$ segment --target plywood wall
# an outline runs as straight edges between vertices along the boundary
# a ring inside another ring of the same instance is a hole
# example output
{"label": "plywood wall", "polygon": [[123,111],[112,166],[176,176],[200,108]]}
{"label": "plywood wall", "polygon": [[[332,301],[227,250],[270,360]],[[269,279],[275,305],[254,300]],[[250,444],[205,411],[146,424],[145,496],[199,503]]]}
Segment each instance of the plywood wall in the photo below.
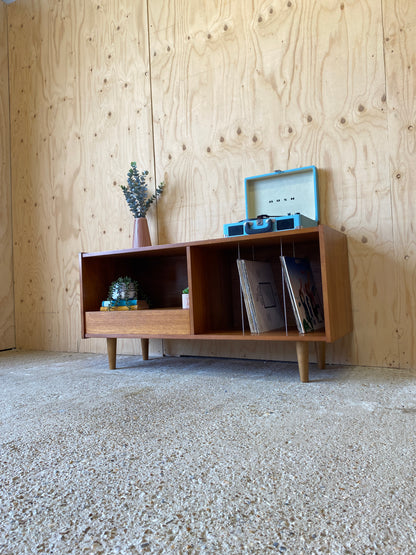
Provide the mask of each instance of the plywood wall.
{"label": "plywood wall", "polygon": [[416,363],[416,241],[415,237],[416,225],[416,83],[416,3],[410,0],[396,0],[384,3],[384,9],[386,85],[389,110],[388,111],[388,181],[391,191],[391,201],[392,233],[394,244],[393,254],[387,253],[394,272],[394,277],[391,282],[394,293],[392,311],[390,317],[393,321],[391,328],[391,352],[395,354],[395,358],[386,356],[384,363],[406,367],[414,367]]}
{"label": "plywood wall", "polygon": [[[411,179],[415,172],[416,9],[410,0],[298,0],[207,0],[196,5],[190,0],[67,2],[21,0],[8,6],[12,101],[12,137],[17,344],[24,348],[79,350],[101,350],[104,342],[80,341],[77,251],[129,247],[132,220],[118,189],[132,159],[154,171],[156,182],[168,176],[168,188],[150,219],[153,241],[163,243],[222,236],[223,224],[244,218],[244,176],[314,164],[319,168],[320,220],[348,234],[354,322],[354,333],[328,349],[329,362],[409,367],[416,365],[415,324],[415,247],[413,237],[414,188]],[[284,358],[295,358],[292,347],[257,345],[241,353],[241,345],[225,343],[164,342],[165,352]],[[126,342],[122,350],[137,349]]]}
{"label": "plywood wall", "polygon": [[74,0],[66,2],[21,0],[9,7],[9,43],[11,63],[13,68],[11,110],[12,129],[17,342],[20,347],[58,350],[101,349],[101,342],[80,342],[78,252],[131,247],[132,220],[119,188],[132,161],[151,170],[153,164],[150,89],[147,46],[147,14],[145,1],[89,2]]}
{"label": "plywood wall", "polygon": [[[404,247],[395,242],[394,229],[399,223],[393,220],[390,138],[389,121],[395,108],[389,102],[386,89],[394,65],[385,67],[385,17],[396,23],[398,8],[403,19],[410,14],[410,2],[398,0],[383,13],[383,3],[373,0],[302,2],[273,1],[205,2],[204,9],[195,11],[189,1],[175,1],[150,3],[152,25],[151,44],[154,103],[156,161],[160,170],[165,169],[176,185],[167,192],[172,210],[161,219],[162,238],[165,242],[220,235],[222,223],[237,221],[244,217],[243,176],[313,164],[319,168],[319,182],[321,221],[348,233],[354,316],[354,333],[331,349],[329,359],[335,362],[393,365],[403,365],[401,353],[408,350],[398,332],[402,316],[397,310],[398,271],[393,262]],[[218,350],[213,344],[174,344],[170,347],[172,352],[183,351],[208,354]],[[397,87],[398,103],[413,101],[411,89],[403,99],[401,82]],[[411,42],[409,29],[405,58],[415,55],[415,41]],[[405,163],[408,171],[415,167],[413,143]],[[241,353],[241,346],[222,345],[223,352]],[[278,357],[284,350],[279,344],[270,355]],[[408,72],[406,89],[414,80],[414,73]],[[262,352],[256,346],[246,356]],[[400,219],[400,200],[396,217]],[[400,64],[406,63],[399,52]]]}
{"label": "plywood wall", "polygon": [[14,348],[15,344],[14,311],[13,284],[12,251],[12,218],[10,167],[10,136],[9,113],[9,90],[8,67],[7,26],[7,10],[5,4],[0,3],[0,308],[0,350]]}

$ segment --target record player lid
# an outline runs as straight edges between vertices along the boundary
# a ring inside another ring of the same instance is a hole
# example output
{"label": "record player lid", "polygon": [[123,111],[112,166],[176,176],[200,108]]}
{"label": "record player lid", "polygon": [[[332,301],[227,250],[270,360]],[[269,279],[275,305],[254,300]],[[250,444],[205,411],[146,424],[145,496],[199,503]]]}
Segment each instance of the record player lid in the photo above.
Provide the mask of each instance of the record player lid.
{"label": "record player lid", "polygon": [[245,189],[246,215],[247,219],[253,219],[263,213],[273,217],[284,216],[299,213],[313,220],[319,221],[318,176],[317,168],[312,166],[284,171],[277,171],[267,174],[245,178]]}

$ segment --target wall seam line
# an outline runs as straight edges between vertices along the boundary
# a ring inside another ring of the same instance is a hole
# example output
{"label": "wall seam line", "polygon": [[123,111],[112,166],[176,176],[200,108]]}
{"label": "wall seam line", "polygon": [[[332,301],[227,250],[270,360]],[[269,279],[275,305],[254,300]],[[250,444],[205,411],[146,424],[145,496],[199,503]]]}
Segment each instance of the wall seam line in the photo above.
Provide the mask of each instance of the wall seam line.
{"label": "wall seam line", "polygon": [[9,29],[9,6],[6,6],[6,35],[7,57],[7,80],[8,102],[8,111],[9,119],[8,126],[9,135],[8,139],[9,145],[9,173],[10,209],[11,231],[11,245],[12,267],[12,286],[13,308],[13,321],[14,349],[17,349],[16,309],[15,280],[14,232],[14,227],[13,208],[14,204],[13,200],[12,163],[12,140],[11,107],[11,84],[10,61]]}
{"label": "wall seam line", "polygon": [[[156,190],[156,158],[155,139],[154,116],[153,91],[152,72],[150,29],[150,13],[149,4],[150,0],[146,0],[147,31],[148,66],[149,76],[150,109],[151,123],[151,136],[152,148],[153,164],[154,186]],[[156,225],[157,245],[159,242],[159,219],[158,202],[156,198]],[[162,338],[161,345],[162,356],[165,356],[165,350],[164,341]]]}
{"label": "wall seam line", "polygon": [[[390,123],[388,88],[386,52],[386,39],[385,28],[384,5],[383,0],[380,0],[382,35],[383,61],[384,79],[384,84],[386,103],[386,118],[387,140],[387,144],[390,145],[391,136]],[[390,155],[389,155],[387,163],[388,172],[387,179],[389,186],[390,209],[391,232],[393,252],[393,256],[395,256],[397,246],[396,245],[396,241],[394,221],[393,192],[392,167]],[[400,347],[400,339],[399,334],[396,334],[396,349],[395,358],[397,354],[398,362],[398,367],[402,368],[401,352]],[[397,272],[396,273],[396,279],[398,279]]]}
{"label": "wall seam line", "polygon": [[[148,59],[149,85],[150,100],[151,132],[152,151],[153,163],[154,186],[156,190],[156,163],[154,122],[153,90],[152,75],[151,53],[150,50],[151,43],[150,38],[150,23],[149,4],[149,0],[146,0],[147,24],[147,37]],[[156,202],[156,222],[157,242],[159,242],[159,220],[157,206],[157,199]]]}

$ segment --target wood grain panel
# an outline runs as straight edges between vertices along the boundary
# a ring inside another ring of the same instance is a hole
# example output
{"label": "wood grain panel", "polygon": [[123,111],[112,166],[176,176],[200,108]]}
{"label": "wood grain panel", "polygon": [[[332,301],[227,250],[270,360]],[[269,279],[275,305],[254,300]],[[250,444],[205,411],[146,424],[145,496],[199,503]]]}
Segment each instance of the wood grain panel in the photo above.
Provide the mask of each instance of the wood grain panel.
{"label": "wood grain panel", "polygon": [[325,330],[327,339],[332,342],[348,334],[352,329],[352,316],[350,294],[350,286],[348,262],[347,241],[346,236],[336,232],[331,228],[320,228],[320,239],[323,299],[325,315]]}
{"label": "wood grain panel", "polygon": [[10,168],[10,135],[9,112],[9,93],[7,32],[7,6],[1,2],[0,7],[0,262],[0,345],[0,350],[15,347],[14,306],[13,291],[13,269],[12,246],[12,218]]}
{"label": "wood grain panel", "polygon": [[[221,236],[223,224],[244,218],[244,176],[314,164],[319,168],[321,221],[344,231],[349,235],[355,332],[350,339],[328,350],[328,361],[360,361],[364,364],[381,364],[385,357],[385,346],[391,346],[391,328],[376,329],[374,323],[388,320],[394,301],[389,283],[392,276],[390,258],[393,252],[390,195],[387,161],[387,125],[383,45],[383,23],[380,3],[370,0],[307,2],[268,1],[206,2],[201,10],[195,10],[191,1],[150,2],[151,27],[150,44],[154,98],[155,146],[158,172],[167,171],[172,182],[167,197],[172,208],[169,214],[161,214],[160,226],[162,242]],[[381,274],[387,278],[375,286]]]}
{"label": "wood grain panel", "polygon": [[[153,170],[149,78],[145,1],[85,2],[74,0],[63,2],[48,0],[44,2],[22,1],[9,6],[9,42],[11,62],[14,70],[11,76],[12,100],[11,104],[13,152],[14,226],[18,347],[63,350],[87,350],[91,347],[83,341],[80,345],[78,251],[125,248],[131,245],[132,218],[118,185],[123,183],[131,161],[135,160],[139,166]],[[156,230],[154,213],[149,219],[153,234]]]}
{"label": "wood grain panel", "polygon": [[140,335],[144,337],[149,337],[153,335],[160,336],[190,335],[190,323],[189,310],[177,309],[159,309],[118,312],[86,312],[86,333],[93,335],[103,335],[104,337],[121,335],[128,336]]}
{"label": "wood grain panel", "polygon": [[415,232],[416,212],[416,190],[414,180],[416,173],[416,3],[410,0],[392,0],[383,3],[384,9],[386,77],[387,87],[389,132],[389,178],[392,194],[392,209],[394,252],[390,260],[394,272],[391,284],[395,294],[392,309],[391,343],[395,346],[394,357],[386,357],[383,365],[400,366],[405,368],[414,367],[416,363],[416,246]]}

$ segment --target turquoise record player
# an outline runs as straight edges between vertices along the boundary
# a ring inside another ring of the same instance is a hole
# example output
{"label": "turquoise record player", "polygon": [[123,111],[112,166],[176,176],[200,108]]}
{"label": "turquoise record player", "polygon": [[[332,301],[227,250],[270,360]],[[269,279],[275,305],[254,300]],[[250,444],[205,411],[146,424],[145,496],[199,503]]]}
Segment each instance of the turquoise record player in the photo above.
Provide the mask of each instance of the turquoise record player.
{"label": "turquoise record player", "polygon": [[245,189],[246,219],[237,222],[224,225],[224,236],[228,237],[303,228],[316,226],[319,222],[318,175],[316,166],[310,166],[286,171],[277,171],[267,174],[245,178]]}

